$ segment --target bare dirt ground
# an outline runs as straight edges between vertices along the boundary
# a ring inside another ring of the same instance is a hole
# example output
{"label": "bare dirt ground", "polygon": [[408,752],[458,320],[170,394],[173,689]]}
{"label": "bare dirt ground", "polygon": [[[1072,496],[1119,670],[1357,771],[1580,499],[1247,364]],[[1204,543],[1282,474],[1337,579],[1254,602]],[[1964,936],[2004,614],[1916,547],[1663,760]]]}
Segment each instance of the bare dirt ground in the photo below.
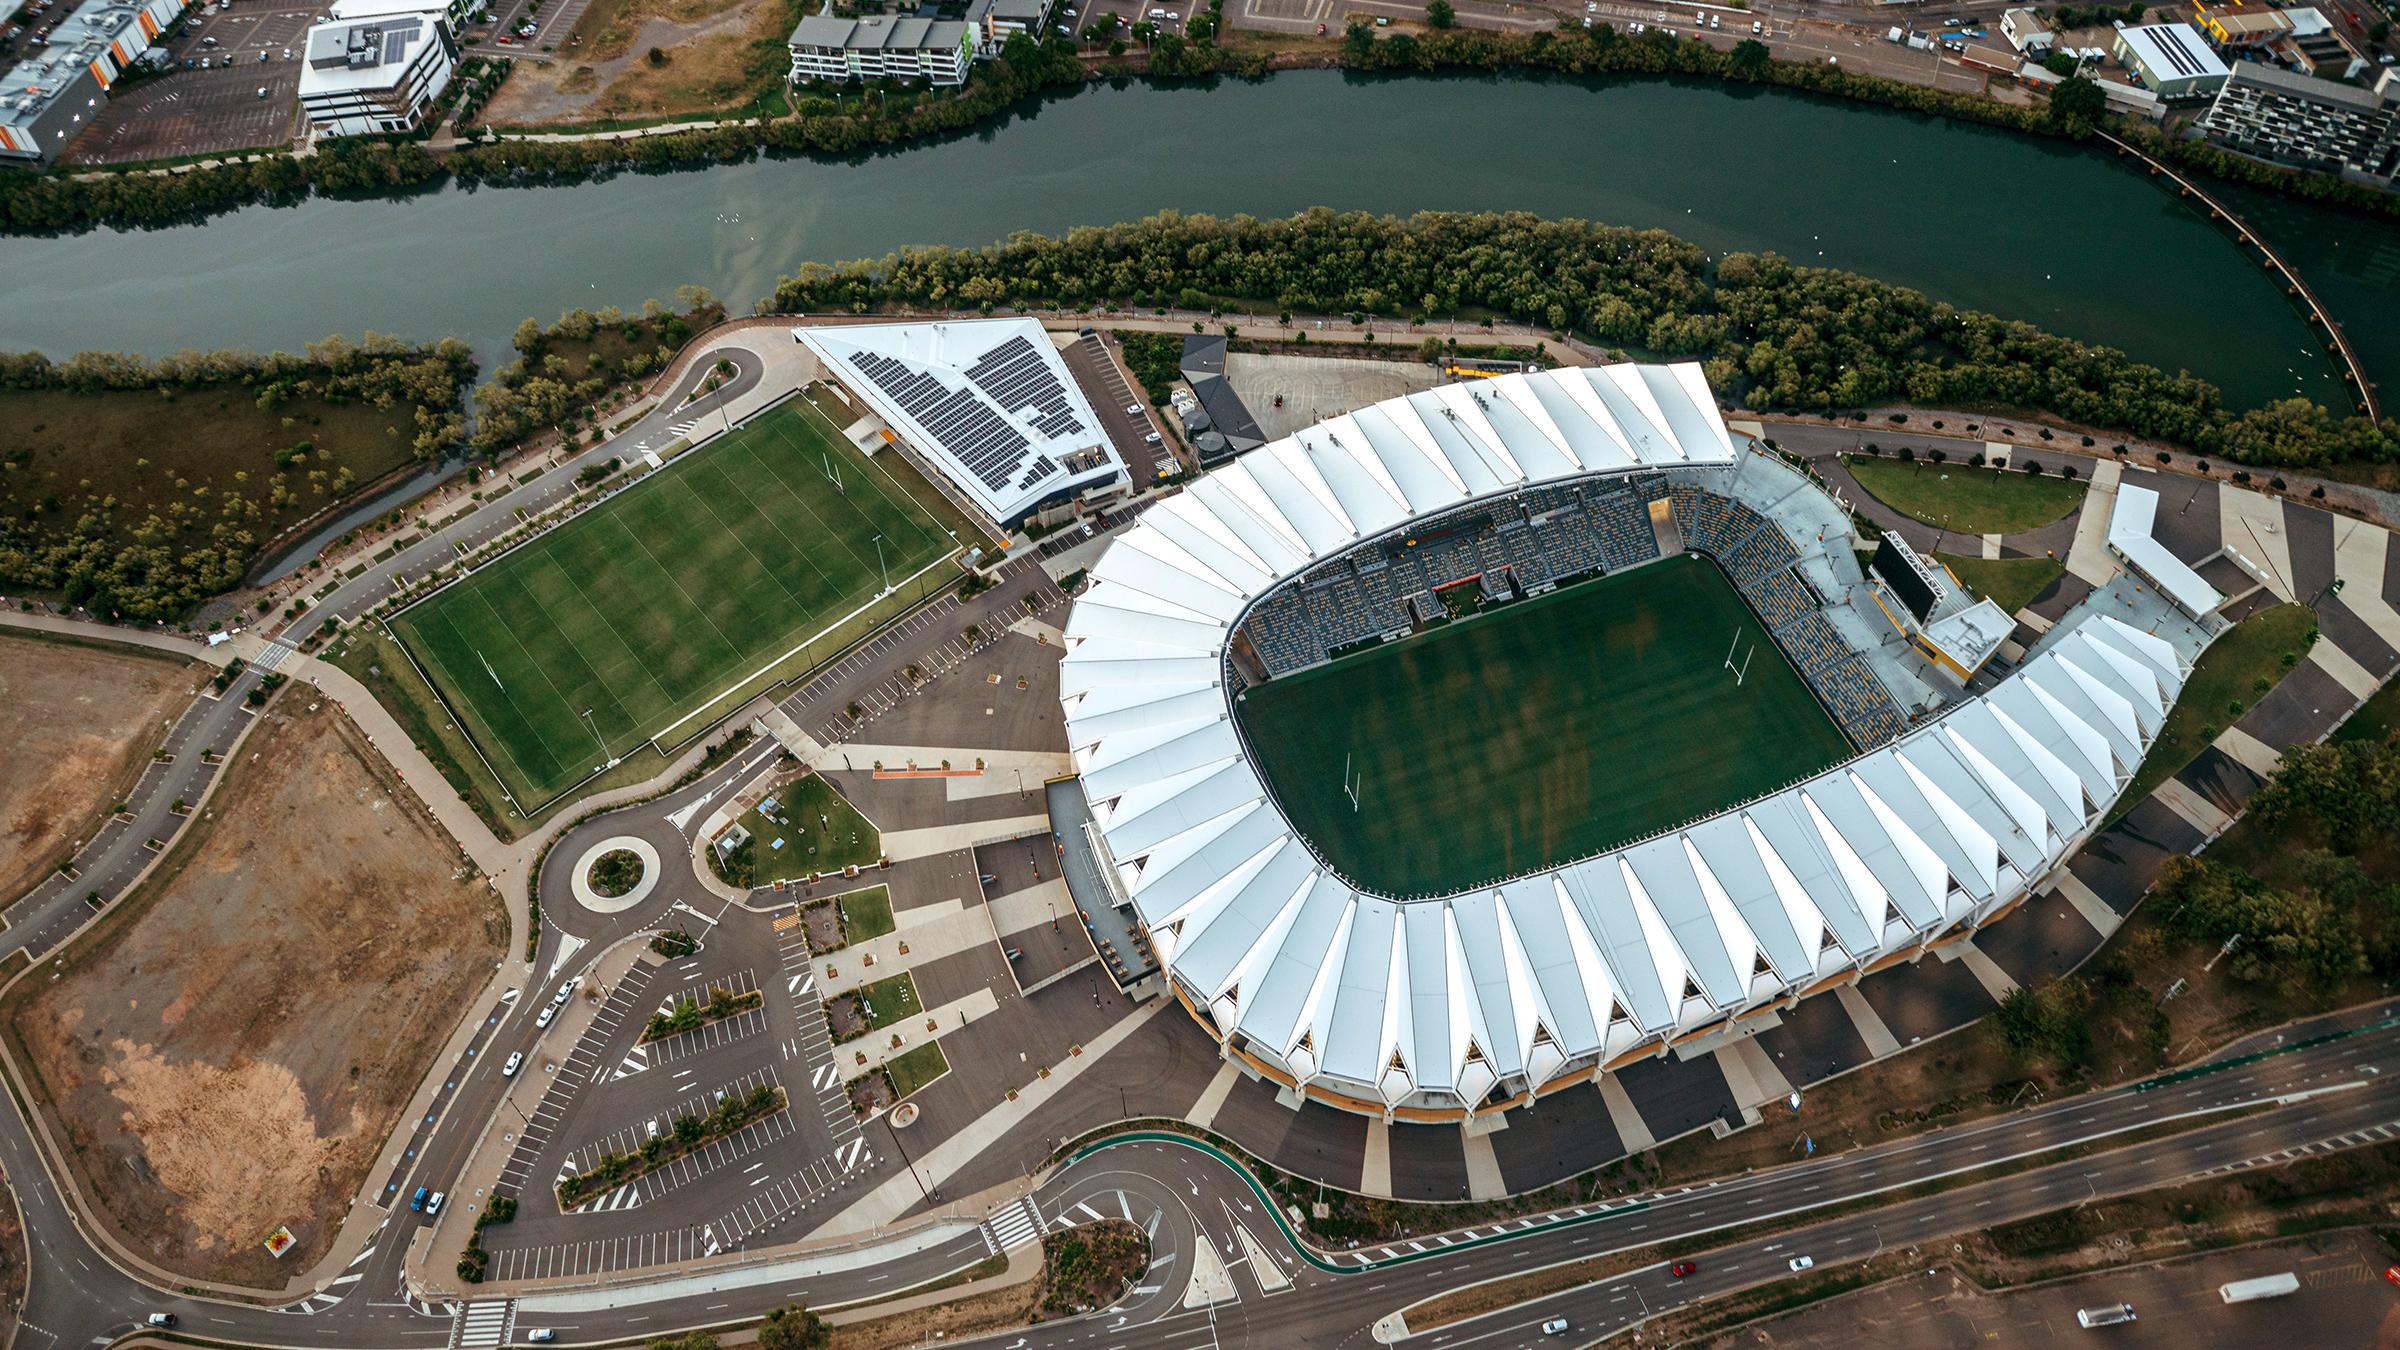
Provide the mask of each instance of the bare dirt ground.
{"label": "bare dirt ground", "polygon": [[[586,12],[570,42],[546,58],[523,58],[482,115],[483,122],[515,126],[682,114],[700,115],[744,102],[758,92],[764,60],[758,43],[783,44],[791,28],[784,0],[630,0],[618,5],[602,0]],[[789,64],[787,59],[772,63],[778,70]],[[654,63],[653,50],[665,58]]]}
{"label": "bare dirt ground", "polygon": [[[456,845],[431,825],[347,718],[296,686],[255,733],[208,819],[193,829],[165,870],[66,958],[63,976],[12,1000],[7,1026],[69,1142],[84,1185],[126,1245],[162,1267],[197,1278],[273,1287],[325,1254],[351,1202],[444,1037],[505,946],[506,917],[486,882],[462,872]],[[259,1244],[278,1223],[291,1226],[298,1248],[277,1262]]]}
{"label": "bare dirt ground", "polygon": [[12,635],[0,636],[0,746],[7,746],[8,771],[0,774],[0,903],[18,898],[99,825],[109,805],[130,789],[164,731],[201,683],[201,667],[168,654],[127,647],[79,645]]}

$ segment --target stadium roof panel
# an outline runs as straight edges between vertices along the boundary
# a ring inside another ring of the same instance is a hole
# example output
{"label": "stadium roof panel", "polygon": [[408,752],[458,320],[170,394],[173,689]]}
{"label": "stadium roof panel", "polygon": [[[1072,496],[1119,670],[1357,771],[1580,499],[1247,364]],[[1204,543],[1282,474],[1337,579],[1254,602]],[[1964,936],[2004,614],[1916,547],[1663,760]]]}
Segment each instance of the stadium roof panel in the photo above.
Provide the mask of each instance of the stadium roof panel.
{"label": "stadium roof panel", "polygon": [[2005,680],[1872,752],[1730,812],[1603,855],[1447,896],[1364,895],[1320,862],[1257,776],[1233,721],[1223,663],[1236,622],[1265,594],[1367,538],[1530,484],[1644,466],[1723,471],[1739,457],[1696,367],[1615,367],[1511,375],[1396,398],[1242,457],[1156,507],[1110,545],[1070,619],[1060,687],[1073,755],[1117,876],[1179,986],[1272,1069],[1356,1101],[1459,1107],[1680,1037],[1851,969],[1915,951],[1964,920],[2004,907],[2078,843],[2123,785],[2189,671],[2173,648],[2104,614],[2079,614]]}
{"label": "stadium roof panel", "polygon": [[793,335],[1000,527],[1013,527],[1039,505],[1065,494],[1126,482],[1128,474],[1091,407],[1039,322],[1028,317],[794,328]]}

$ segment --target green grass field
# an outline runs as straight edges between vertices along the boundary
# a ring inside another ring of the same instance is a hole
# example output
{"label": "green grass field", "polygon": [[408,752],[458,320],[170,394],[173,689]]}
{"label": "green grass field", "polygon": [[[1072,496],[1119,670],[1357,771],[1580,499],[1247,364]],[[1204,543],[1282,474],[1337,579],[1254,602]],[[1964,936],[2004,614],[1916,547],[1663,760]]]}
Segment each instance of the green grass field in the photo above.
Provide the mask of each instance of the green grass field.
{"label": "green grass field", "polygon": [[[1239,715],[1262,772],[1295,824],[1339,870],[1363,885],[1390,893],[1427,893],[1462,888],[1596,852],[1757,794],[1849,757],[1846,740],[1713,563],[1690,555],[1588,583],[1253,689],[1240,701]],[[1745,652],[1758,645],[1741,687],[1722,666],[1737,629]],[[1364,782],[1357,811],[1341,786],[1346,756]]]}
{"label": "green grass field", "polygon": [[[796,404],[788,404],[668,465],[611,500],[400,614],[391,622],[521,804],[531,806],[569,787],[607,760],[640,747],[757,670],[877,596],[887,575],[894,584],[947,554],[956,544],[910,493]],[[823,471],[828,455],[840,469],[840,492]]]}
{"label": "green grass field", "polygon": [[1921,522],[1964,533],[2016,533],[2050,523],[2075,511],[2085,496],[2085,484],[2078,480],[1950,464],[1852,456],[1844,462],[1861,487],[1894,509]]}

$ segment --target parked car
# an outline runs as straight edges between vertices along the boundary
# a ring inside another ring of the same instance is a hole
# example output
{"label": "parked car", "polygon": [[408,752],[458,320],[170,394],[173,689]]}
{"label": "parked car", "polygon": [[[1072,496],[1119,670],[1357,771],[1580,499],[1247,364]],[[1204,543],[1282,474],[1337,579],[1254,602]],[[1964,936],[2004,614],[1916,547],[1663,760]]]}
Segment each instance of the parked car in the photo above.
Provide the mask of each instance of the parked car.
{"label": "parked car", "polygon": [[430,1187],[420,1186],[415,1191],[410,1202],[411,1211],[420,1212],[424,1210],[426,1201],[431,1194]]}
{"label": "parked car", "polygon": [[438,1214],[446,1198],[446,1193],[437,1191],[430,1196],[426,1203],[424,1212],[430,1215]]}
{"label": "parked car", "polygon": [[505,1063],[502,1072],[504,1077],[513,1077],[520,1070],[524,1057],[521,1051],[511,1053]]}
{"label": "parked car", "polygon": [[553,1003],[544,1006],[537,1015],[537,1028],[545,1029],[554,1019],[557,1013],[559,1004]]}
{"label": "parked car", "polygon": [[257,87],[256,93],[256,97],[263,100],[269,97],[269,92],[268,87]]}

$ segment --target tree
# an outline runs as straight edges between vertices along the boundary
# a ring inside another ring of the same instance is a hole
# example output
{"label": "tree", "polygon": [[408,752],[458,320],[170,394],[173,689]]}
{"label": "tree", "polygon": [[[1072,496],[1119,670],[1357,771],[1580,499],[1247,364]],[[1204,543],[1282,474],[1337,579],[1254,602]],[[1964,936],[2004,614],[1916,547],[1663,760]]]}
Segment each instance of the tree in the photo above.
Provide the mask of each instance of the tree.
{"label": "tree", "polygon": [[2063,80],[2051,93],[2050,112],[2053,121],[2079,133],[2097,123],[2106,112],[2106,94],[2095,81],[2075,76]]}
{"label": "tree", "polygon": [[1367,23],[1354,20],[1347,24],[1344,31],[1343,48],[1344,59],[1354,64],[1365,64],[1371,61],[1374,54],[1375,41],[1373,28]]}
{"label": "tree", "polygon": [[678,1337],[652,1338],[648,1343],[648,1350],[721,1350],[719,1339],[711,1332],[695,1330]]}
{"label": "tree", "polygon": [[1744,77],[1754,77],[1766,71],[1771,61],[1771,53],[1764,44],[1754,39],[1745,39],[1732,48],[1727,59],[1727,68],[1731,74]]}
{"label": "tree", "polygon": [[758,1329],[757,1342],[761,1350],[822,1350],[830,1341],[830,1330],[815,1313],[797,1304],[777,1308],[769,1313]]}
{"label": "tree", "polygon": [[1449,29],[1455,24],[1455,10],[1449,0],[1428,0],[1426,7],[1427,18],[1430,26],[1436,29]]}

